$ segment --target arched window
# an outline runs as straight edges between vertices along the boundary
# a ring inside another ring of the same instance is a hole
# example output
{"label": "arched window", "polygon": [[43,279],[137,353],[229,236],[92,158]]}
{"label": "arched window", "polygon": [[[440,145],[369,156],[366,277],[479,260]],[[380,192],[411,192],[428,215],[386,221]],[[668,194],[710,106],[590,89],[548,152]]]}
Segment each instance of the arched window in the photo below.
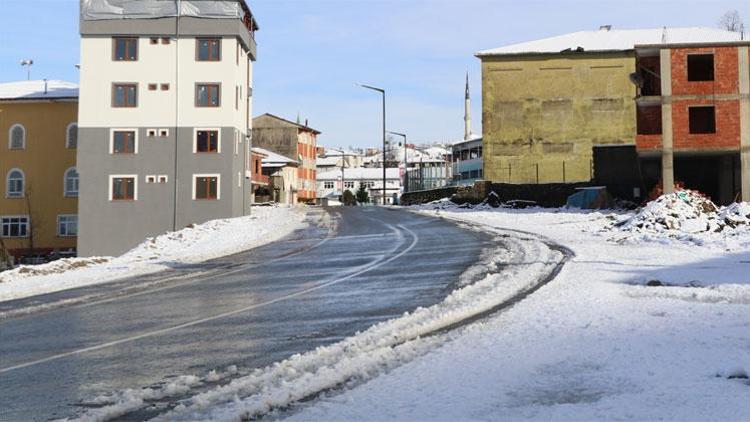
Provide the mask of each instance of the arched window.
{"label": "arched window", "polygon": [[64,197],[78,197],[79,187],[79,176],[76,168],[72,167],[65,171],[64,178]]}
{"label": "arched window", "polygon": [[21,198],[24,196],[25,180],[24,174],[21,170],[16,168],[10,170],[7,176],[6,191],[6,197],[11,198]]}
{"label": "arched window", "polygon": [[66,133],[66,147],[69,149],[77,149],[78,131],[78,127],[76,123],[70,123],[67,128]]}
{"label": "arched window", "polygon": [[24,127],[20,124],[14,124],[9,131],[9,149],[25,149],[26,143],[26,131]]}

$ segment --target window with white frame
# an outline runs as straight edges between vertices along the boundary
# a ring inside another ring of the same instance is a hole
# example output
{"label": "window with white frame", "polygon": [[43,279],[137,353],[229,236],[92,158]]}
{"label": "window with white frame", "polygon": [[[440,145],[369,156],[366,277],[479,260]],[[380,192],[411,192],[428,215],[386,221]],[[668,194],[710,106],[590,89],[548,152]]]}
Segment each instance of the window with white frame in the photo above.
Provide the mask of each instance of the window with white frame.
{"label": "window with white frame", "polygon": [[76,123],[72,123],[68,125],[66,132],[66,148],[71,149],[77,149],[78,131],[78,127]]}
{"label": "window with white frame", "polygon": [[334,187],[334,182],[332,181],[324,181],[324,189],[333,189]]}
{"label": "window with white frame", "polygon": [[26,130],[24,126],[20,124],[13,124],[9,130],[9,149],[25,149],[26,143]]}
{"label": "window with white frame", "polygon": [[193,174],[193,189],[192,196],[194,200],[220,200],[220,174]]}
{"label": "window with white frame", "polygon": [[138,142],[137,131],[130,129],[115,129],[111,131],[110,146],[110,154],[138,154]]}
{"label": "window with white frame", "polygon": [[73,198],[78,197],[79,189],[79,176],[76,168],[72,167],[67,170],[64,175],[64,196]]}
{"label": "window with white frame", "polygon": [[6,197],[11,198],[22,198],[24,195],[25,182],[25,178],[24,174],[20,169],[14,168],[9,171],[7,175],[6,184]]}
{"label": "window with white frame", "polygon": [[78,235],[78,215],[58,215],[57,220],[57,232],[58,236],[63,237],[74,237]]}
{"label": "window with white frame", "polygon": [[194,138],[195,140],[193,149],[195,153],[221,153],[220,142],[220,134],[219,130],[211,129],[196,129]]}
{"label": "window with white frame", "polygon": [[353,189],[355,186],[355,182],[353,181],[345,181],[344,184],[345,189]]}
{"label": "window with white frame", "polygon": [[111,175],[109,178],[109,199],[112,201],[132,201],[137,200],[138,191],[137,186],[137,175]]}
{"label": "window with white frame", "polygon": [[2,216],[0,219],[0,236],[5,238],[18,237],[28,237],[30,231],[29,216]]}

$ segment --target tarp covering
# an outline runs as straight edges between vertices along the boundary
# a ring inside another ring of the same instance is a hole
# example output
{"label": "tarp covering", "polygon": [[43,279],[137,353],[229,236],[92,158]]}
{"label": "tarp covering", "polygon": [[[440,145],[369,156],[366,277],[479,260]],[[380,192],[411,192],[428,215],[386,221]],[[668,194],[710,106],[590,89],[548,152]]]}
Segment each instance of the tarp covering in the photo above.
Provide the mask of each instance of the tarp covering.
{"label": "tarp covering", "polygon": [[169,17],[177,16],[178,2],[180,9],[180,16],[188,16],[210,18],[243,18],[244,12],[239,0],[102,0],[81,0],[81,20],[143,19]]}
{"label": "tarp covering", "polygon": [[579,189],[579,191],[567,198],[567,207],[583,209],[601,209],[610,208],[612,204],[611,199],[608,194],[605,187],[588,187]]}

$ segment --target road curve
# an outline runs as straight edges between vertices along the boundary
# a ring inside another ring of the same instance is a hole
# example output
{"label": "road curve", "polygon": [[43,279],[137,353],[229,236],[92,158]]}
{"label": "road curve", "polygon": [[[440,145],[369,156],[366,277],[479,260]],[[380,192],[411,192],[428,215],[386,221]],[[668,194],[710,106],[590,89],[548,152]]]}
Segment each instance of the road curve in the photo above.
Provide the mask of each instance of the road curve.
{"label": "road curve", "polygon": [[[187,268],[176,268],[165,281],[154,275],[97,287],[64,292],[6,306],[1,310],[14,315],[0,321],[0,420],[41,420],[74,416],[99,403],[96,398],[111,392],[162,384],[182,375],[201,374],[236,366],[239,374],[342,339],[375,324],[421,306],[437,303],[449,293],[463,271],[475,262],[492,238],[480,232],[463,229],[453,223],[400,211],[374,207],[315,210],[310,217],[315,221],[334,220],[337,229],[332,233],[323,225],[315,225],[280,241],[247,252]],[[126,416],[139,420],[169,404],[156,401],[147,409]],[[22,309],[41,304],[58,304],[47,310],[23,315]]]}

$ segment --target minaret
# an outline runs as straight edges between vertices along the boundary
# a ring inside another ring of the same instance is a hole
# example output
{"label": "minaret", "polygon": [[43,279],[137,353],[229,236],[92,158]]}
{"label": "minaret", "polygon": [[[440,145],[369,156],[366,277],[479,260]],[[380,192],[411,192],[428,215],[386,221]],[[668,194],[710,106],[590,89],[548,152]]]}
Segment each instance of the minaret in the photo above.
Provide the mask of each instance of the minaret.
{"label": "minaret", "polygon": [[466,73],[465,102],[465,114],[464,118],[465,124],[465,129],[464,140],[468,140],[471,135],[471,127],[470,104],[470,92],[469,85],[468,70]]}

